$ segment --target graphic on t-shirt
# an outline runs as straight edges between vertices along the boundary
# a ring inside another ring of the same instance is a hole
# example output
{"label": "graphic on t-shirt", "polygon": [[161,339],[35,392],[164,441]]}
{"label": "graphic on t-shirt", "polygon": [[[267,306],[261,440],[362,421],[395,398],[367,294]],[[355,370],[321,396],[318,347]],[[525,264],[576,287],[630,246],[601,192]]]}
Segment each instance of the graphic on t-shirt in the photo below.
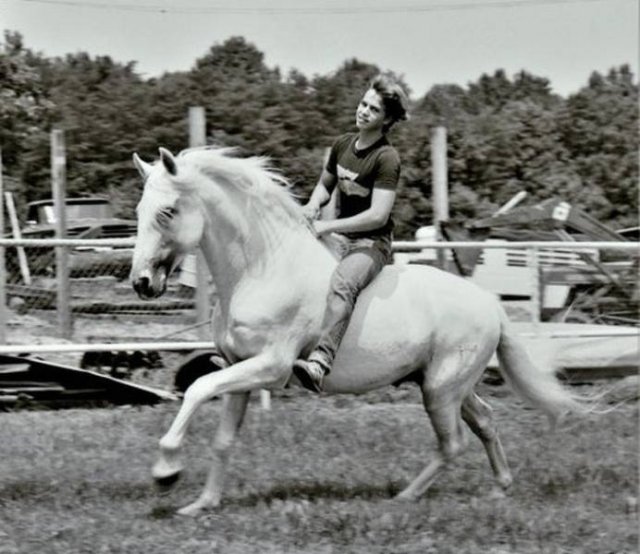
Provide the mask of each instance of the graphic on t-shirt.
{"label": "graphic on t-shirt", "polygon": [[358,173],[346,169],[337,163],[337,172],[338,186],[343,193],[350,196],[356,196],[365,197],[370,194],[370,190],[356,182],[355,180],[358,176]]}

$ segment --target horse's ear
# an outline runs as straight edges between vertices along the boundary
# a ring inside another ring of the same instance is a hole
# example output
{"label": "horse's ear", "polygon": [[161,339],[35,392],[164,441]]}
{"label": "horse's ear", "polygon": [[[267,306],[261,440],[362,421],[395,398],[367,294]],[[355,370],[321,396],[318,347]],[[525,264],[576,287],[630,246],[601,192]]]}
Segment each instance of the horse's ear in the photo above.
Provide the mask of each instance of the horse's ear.
{"label": "horse's ear", "polygon": [[133,161],[135,166],[143,178],[146,178],[150,171],[152,167],[149,163],[145,162],[139,157],[137,153],[133,153]]}
{"label": "horse's ear", "polygon": [[177,173],[177,164],[175,159],[172,153],[168,150],[166,148],[160,147],[159,150],[162,162],[165,168],[169,174],[175,176]]}

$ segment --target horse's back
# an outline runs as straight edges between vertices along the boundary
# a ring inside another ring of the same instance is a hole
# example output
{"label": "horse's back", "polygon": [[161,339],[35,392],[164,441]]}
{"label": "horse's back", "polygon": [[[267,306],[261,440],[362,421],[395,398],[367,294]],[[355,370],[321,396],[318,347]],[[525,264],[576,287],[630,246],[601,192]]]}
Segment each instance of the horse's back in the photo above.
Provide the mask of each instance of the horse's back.
{"label": "horse's back", "polygon": [[390,265],[385,268],[372,284],[361,293],[347,331],[334,363],[334,371],[327,383],[328,389],[362,391],[397,381],[416,370],[424,367],[427,361],[435,355],[471,341],[493,344],[497,342],[500,326],[495,297],[475,284],[457,276],[429,266],[415,265]]}
{"label": "horse's back", "polygon": [[362,292],[358,302],[369,309],[375,306],[385,305],[385,311],[397,312],[399,307],[405,307],[411,312],[420,312],[431,322],[440,322],[444,318],[455,320],[472,320],[479,316],[485,317],[494,311],[496,304],[495,296],[467,279],[431,266],[423,265],[396,265],[386,266],[376,280]]}

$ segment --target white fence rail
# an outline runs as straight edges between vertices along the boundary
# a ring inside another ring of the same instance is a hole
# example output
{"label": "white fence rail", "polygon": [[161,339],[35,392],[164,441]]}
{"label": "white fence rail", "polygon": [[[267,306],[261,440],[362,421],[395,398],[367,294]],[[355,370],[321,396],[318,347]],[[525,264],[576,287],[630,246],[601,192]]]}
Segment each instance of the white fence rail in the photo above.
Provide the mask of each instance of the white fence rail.
{"label": "white fence rail", "polygon": [[[480,248],[484,249],[505,248],[526,248],[577,250],[582,250],[586,248],[605,249],[636,252],[640,255],[640,242],[622,241],[600,241],[578,242],[552,241],[511,241],[504,243],[461,241],[442,242],[418,240],[419,241],[393,241],[394,250],[419,250],[429,248],[439,249],[462,248]],[[75,248],[98,247],[133,247],[136,240],[132,238],[112,239],[9,239],[0,238],[0,247],[8,248],[21,246],[26,247],[71,247]]]}
{"label": "white fence rail", "polygon": [[[529,252],[532,262],[530,266],[531,290],[538,291],[539,268],[538,263],[539,250],[583,251],[589,249],[627,253],[634,257],[640,256],[640,242],[574,242],[552,241],[488,242],[436,242],[435,241],[395,241],[393,246],[396,253],[435,250],[462,249],[524,249]],[[6,344],[0,346],[0,354],[13,354],[28,351],[32,353],[57,352],[89,352],[121,350],[188,350],[214,348],[213,342],[198,340],[166,340],[162,335],[149,341],[149,337],[140,337],[139,341],[129,340],[136,337],[129,334],[127,339],[80,341],[65,341],[65,344],[44,343],[38,344],[13,344],[10,338],[5,339]],[[99,257],[101,249],[124,249],[133,247],[134,239],[0,239],[0,251],[7,255],[14,249],[23,248],[28,252],[30,248],[49,249],[64,248],[74,252],[93,250]],[[11,294],[10,286],[19,286],[7,282],[7,271],[0,275],[0,298],[9,298]],[[8,322],[9,312],[2,306],[0,310],[0,330],[5,331],[8,326],[16,322]],[[538,313],[542,299],[533,292],[531,301]],[[129,289],[125,279],[118,283],[122,290]],[[139,327],[142,333],[146,330],[144,324]],[[8,335],[2,332],[0,338]],[[174,323],[178,328],[182,323]],[[65,286],[58,282],[56,286]]]}

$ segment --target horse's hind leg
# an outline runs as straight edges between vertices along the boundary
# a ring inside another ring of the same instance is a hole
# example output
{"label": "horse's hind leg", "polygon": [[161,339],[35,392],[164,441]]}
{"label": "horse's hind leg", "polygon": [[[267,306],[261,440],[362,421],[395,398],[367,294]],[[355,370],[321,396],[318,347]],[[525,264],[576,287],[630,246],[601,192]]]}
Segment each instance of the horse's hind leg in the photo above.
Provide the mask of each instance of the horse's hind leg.
{"label": "horse's hind leg", "polygon": [[414,500],[424,494],[441,472],[466,446],[466,441],[460,413],[461,399],[454,393],[446,389],[446,385],[432,389],[427,384],[423,384],[422,388],[424,404],[430,418],[439,443],[439,450],[435,453],[434,457],[421,473],[396,497],[400,499]]}
{"label": "horse's hind leg", "polygon": [[512,477],[501,442],[499,438],[496,426],[493,417],[493,412],[490,406],[475,393],[472,393],[464,399],[462,406],[462,417],[476,436],[480,439],[487,453],[492,470],[498,483],[502,489],[506,489],[512,484]]}
{"label": "horse's hind leg", "polygon": [[223,396],[223,408],[220,420],[213,443],[213,458],[205,487],[196,501],[184,507],[178,511],[179,514],[193,516],[205,509],[219,506],[222,491],[225,472],[229,451],[242,424],[247,407],[250,393],[237,393]]}

